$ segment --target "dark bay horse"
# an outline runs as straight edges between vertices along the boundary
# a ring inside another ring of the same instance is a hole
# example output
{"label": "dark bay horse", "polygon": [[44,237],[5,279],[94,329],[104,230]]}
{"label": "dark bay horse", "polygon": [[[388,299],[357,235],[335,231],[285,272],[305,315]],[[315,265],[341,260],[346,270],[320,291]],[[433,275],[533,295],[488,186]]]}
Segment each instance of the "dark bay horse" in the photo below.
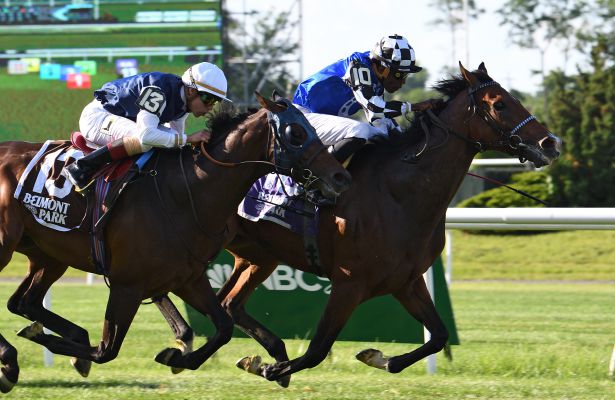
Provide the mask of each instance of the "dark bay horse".
{"label": "dark bay horse", "polygon": [[[135,314],[142,300],[172,292],[213,321],[217,331],[200,349],[178,356],[171,349],[163,350],[156,359],[164,364],[171,356],[183,368],[196,369],[231,338],[233,321],[223,309],[204,274],[207,264],[229,239],[228,220],[255,179],[284,165],[284,172],[298,172],[298,177],[320,177],[323,189],[337,194],[348,188],[351,176],[326,151],[313,129],[296,109],[279,98],[274,102],[256,95],[263,108],[250,116],[227,118],[219,129],[213,124],[214,137],[207,147],[209,153],[185,149],[158,152],[147,166],[157,172],[134,182],[125,189],[110,217],[105,234],[110,289],[101,341],[98,346],[90,346],[88,334],[84,329],[43,308],[42,299],[52,283],[61,276],[69,265],[87,272],[95,272],[90,250],[89,234],[75,231],[59,232],[38,224],[28,210],[13,198],[18,180],[41,145],[22,142],[0,143],[0,268],[6,266],[15,251],[25,254],[30,262],[29,274],[8,302],[11,311],[37,322],[20,331],[20,335],[45,346],[54,353],[72,356],[89,364],[108,362],[116,357]],[[0,335],[1,391],[6,393],[17,383],[19,371],[16,349]],[[279,130],[270,129],[269,110],[273,122],[278,124]],[[61,336],[42,333],[42,325]]]}
{"label": "dark bay horse", "polygon": [[438,83],[435,88],[448,98],[440,110],[418,118],[396,143],[367,148],[356,154],[349,167],[353,180],[351,188],[342,195],[334,207],[321,210],[318,241],[324,275],[330,279],[332,287],[330,297],[305,355],[289,361],[284,342],[246,312],[244,306],[256,287],[270,275],[280,262],[307,272],[314,272],[306,261],[302,237],[268,221],[253,222],[236,216],[232,220],[239,232],[227,247],[236,257],[233,274],[217,294],[223,306],[242,330],[257,340],[277,362],[273,364],[260,364],[260,357],[246,357],[237,364],[248,371],[286,385],[291,374],[318,365],[326,356],[340,331],[358,305],[375,296],[393,295],[410,314],[427,328],[431,334],[429,341],[405,354],[387,357],[377,350],[371,349],[360,352],[356,358],[371,366],[396,374],[425,357],[441,350],[447,342],[448,333],[434,306],[422,276],[443,249],[446,210],[476,154],[482,150],[492,149],[530,160],[538,167],[548,164],[558,157],[561,141],[536,120],[521,104],[488,75],[482,62],[477,71],[469,72],[460,64],[461,75]]}

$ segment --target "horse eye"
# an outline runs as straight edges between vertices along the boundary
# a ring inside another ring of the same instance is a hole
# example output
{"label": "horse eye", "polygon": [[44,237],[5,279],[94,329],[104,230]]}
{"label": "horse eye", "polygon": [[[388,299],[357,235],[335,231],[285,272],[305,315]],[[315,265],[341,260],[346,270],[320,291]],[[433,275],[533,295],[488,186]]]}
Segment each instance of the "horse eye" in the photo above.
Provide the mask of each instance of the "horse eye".
{"label": "horse eye", "polygon": [[505,104],[501,101],[498,101],[493,104],[493,108],[497,111],[501,111],[505,108]]}

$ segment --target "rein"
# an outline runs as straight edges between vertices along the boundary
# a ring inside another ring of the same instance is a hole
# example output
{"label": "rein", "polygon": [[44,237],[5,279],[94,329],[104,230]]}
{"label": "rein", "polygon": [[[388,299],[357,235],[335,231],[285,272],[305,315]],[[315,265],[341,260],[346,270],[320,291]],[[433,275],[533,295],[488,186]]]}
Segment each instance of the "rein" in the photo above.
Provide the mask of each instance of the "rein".
{"label": "rein", "polygon": [[[499,133],[503,140],[495,141],[484,143],[459,133],[452,129],[431,110],[426,111],[427,115],[432,123],[441,129],[448,135],[452,135],[468,143],[479,152],[508,146],[514,150],[518,150],[528,146],[523,143],[522,138],[516,134],[521,128],[531,121],[536,119],[534,115],[529,116],[519,123],[507,133],[497,121],[492,116],[477,105],[474,96],[476,92],[486,87],[500,85],[495,81],[489,81],[468,89],[468,94],[470,101],[470,105],[468,109],[472,111],[472,116],[477,115],[481,116],[489,126],[490,128]],[[466,172],[467,175],[482,179],[504,187],[544,205],[549,206],[546,202],[535,197],[521,190],[512,187],[496,180],[472,173]],[[422,149],[414,155],[404,156],[403,161],[416,162],[421,154],[427,150],[430,130],[425,121],[420,119],[421,126],[426,136],[426,142]],[[441,146],[448,140],[445,138],[444,142],[428,149],[432,150]],[[521,162],[525,161],[524,156],[518,155]]]}

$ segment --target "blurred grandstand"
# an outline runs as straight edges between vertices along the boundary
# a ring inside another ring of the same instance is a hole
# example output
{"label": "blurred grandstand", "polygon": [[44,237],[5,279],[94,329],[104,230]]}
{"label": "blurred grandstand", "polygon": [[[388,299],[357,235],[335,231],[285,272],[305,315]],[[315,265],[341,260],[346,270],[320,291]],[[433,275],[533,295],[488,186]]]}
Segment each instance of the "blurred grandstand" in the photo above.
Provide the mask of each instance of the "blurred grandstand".
{"label": "blurred grandstand", "polygon": [[[3,94],[0,99],[0,140],[14,139],[40,141],[50,138],[67,138],[71,131],[77,129],[78,119],[84,105],[90,101],[93,89],[110,80],[140,72],[157,70],[181,75],[188,66],[201,61],[215,62],[222,67],[221,18],[220,0],[200,1],[177,1],[169,0],[137,1],[119,0],[63,1],[59,0],[33,1],[4,0],[0,6],[0,90]],[[200,128],[204,122],[192,119],[188,121],[188,128]]]}

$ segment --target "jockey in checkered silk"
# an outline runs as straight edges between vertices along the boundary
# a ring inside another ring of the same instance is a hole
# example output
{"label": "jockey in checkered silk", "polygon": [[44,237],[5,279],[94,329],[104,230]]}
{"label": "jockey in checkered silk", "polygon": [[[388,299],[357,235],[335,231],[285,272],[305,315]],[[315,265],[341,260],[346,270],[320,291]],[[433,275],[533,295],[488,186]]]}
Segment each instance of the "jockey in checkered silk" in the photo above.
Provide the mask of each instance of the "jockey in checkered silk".
{"label": "jockey in checkered silk", "polygon": [[209,140],[211,133],[203,130],[188,136],[185,132],[185,121],[191,112],[196,118],[207,114],[218,101],[226,100],[227,82],[225,75],[216,65],[204,62],[191,67],[180,77],[173,74],[157,72],[143,73],[109,82],[94,92],[94,100],[87,105],[82,112],[79,123],[81,132],[85,137],[89,145],[98,149],[83,158],[67,166],[68,177],[78,190],[83,190],[90,184],[92,176],[101,166],[109,162],[145,152],[154,147],[172,148]]}
{"label": "jockey in checkered silk", "polygon": [[[401,88],[409,74],[418,72],[423,69],[415,64],[415,52],[406,39],[398,34],[381,38],[370,52],[357,52],[326,67],[300,83],[295,93],[293,101],[305,115],[325,144],[332,144],[330,151],[339,161],[343,161],[369,141],[377,136],[386,137],[391,130],[401,130],[393,118],[412,111],[423,111],[434,107],[440,100],[432,99],[422,102],[412,104],[395,100],[385,101],[383,92],[393,93]],[[369,123],[364,123],[348,118],[362,108]]]}

